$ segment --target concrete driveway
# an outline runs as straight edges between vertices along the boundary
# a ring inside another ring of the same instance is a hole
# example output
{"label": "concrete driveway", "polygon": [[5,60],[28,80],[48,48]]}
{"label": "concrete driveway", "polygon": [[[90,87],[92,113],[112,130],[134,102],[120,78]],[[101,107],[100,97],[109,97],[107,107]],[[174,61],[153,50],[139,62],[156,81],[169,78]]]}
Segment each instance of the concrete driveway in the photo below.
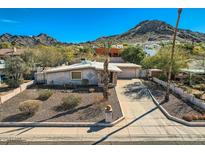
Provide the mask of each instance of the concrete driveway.
{"label": "concrete driveway", "polygon": [[205,141],[205,128],[201,127],[190,127],[184,126],[175,122],[168,120],[161,112],[156,106],[151,99],[147,97],[137,98],[135,93],[130,93],[126,96],[127,89],[126,87],[130,85],[130,87],[134,87],[134,85],[138,82],[142,82],[138,79],[135,79],[131,80],[118,80],[118,83],[116,88],[117,94],[124,112],[126,118],[125,120],[127,124],[128,124],[133,121],[133,123],[132,123],[127,127],[129,132],[132,139],[133,140],[137,140],[141,137],[143,138],[147,137],[147,140],[160,141],[190,141],[188,140],[197,141]]}
{"label": "concrete driveway", "polygon": [[118,80],[118,83],[116,87],[116,91],[122,108],[125,116],[125,119],[113,127],[95,127],[91,128],[87,127],[46,127],[24,128],[7,128],[9,127],[0,128],[0,144],[205,144],[205,128],[201,127],[194,128],[185,126],[171,121],[167,119],[155,105],[150,98],[146,97],[137,97],[135,92],[129,92],[129,88],[133,88],[136,83],[141,81],[138,79],[134,79],[132,80]]}

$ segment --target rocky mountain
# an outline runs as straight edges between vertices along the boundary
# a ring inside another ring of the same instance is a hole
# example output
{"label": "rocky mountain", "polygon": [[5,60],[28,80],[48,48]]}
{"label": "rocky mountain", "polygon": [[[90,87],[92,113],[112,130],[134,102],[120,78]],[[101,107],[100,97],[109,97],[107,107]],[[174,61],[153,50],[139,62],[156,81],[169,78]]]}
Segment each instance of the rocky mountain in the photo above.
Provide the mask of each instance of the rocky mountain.
{"label": "rocky mountain", "polygon": [[[173,35],[174,31],[174,27],[162,21],[156,20],[145,20],[126,32],[118,35],[111,36],[98,38],[97,40],[79,44],[93,44],[97,43],[102,42],[107,39],[111,39],[114,43],[136,43],[148,41],[167,41],[172,40]],[[61,44],[68,45],[72,43],[63,43],[58,41],[50,36],[47,35],[42,33],[36,36],[27,36],[13,35],[6,33],[0,36],[0,42],[11,42],[15,41],[17,45],[24,46],[32,46],[41,44],[46,45],[50,45]],[[190,30],[179,29],[178,33],[177,34],[177,40],[180,41],[201,42],[205,42],[205,35],[204,33],[194,32]]]}
{"label": "rocky mountain", "polygon": [[15,42],[17,45],[22,46],[27,46],[42,45],[40,44],[44,45],[48,45],[61,44],[61,42],[59,42],[55,39],[50,36],[47,35],[42,33],[36,36],[27,36],[13,35],[6,33],[0,36],[0,42]]}
{"label": "rocky mountain", "polygon": [[[132,43],[148,41],[155,41],[172,40],[174,31],[174,27],[162,21],[156,20],[147,20],[140,23],[133,28],[122,34],[112,36],[104,37],[100,38],[95,41],[99,42],[102,41],[106,39],[111,39],[115,42],[119,42]],[[177,34],[177,40],[180,41],[184,41],[205,42],[205,35],[204,33],[194,32],[190,30],[179,29],[178,33]]]}

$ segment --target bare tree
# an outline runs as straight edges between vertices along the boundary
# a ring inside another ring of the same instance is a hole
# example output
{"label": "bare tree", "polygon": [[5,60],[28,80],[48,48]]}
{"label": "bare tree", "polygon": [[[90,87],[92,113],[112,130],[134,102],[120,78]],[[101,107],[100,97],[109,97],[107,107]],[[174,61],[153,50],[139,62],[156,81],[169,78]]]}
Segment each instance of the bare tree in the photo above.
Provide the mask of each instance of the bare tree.
{"label": "bare tree", "polygon": [[109,80],[109,72],[108,68],[109,62],[109,56],[111,45],[112,43],[108,41],[109,42],[105,42],[104,46],[106,58],[104,62],[103,78],[103,96],[105,100],[108,100],[108,96]]}
{"label": "bare tree", "polygon": [[167,82],[167,86],[165,98],[165,101],[169,101],[170,89],[170,83],[172,71],[173,61],[175,49],[176,36],[177,34],[178,26],[180,18],[182,11],[182,10],[180,7],[178,10],[178,16],[175,29],[174,32],[173,41],[171,55],[170,63],[169,68]]}

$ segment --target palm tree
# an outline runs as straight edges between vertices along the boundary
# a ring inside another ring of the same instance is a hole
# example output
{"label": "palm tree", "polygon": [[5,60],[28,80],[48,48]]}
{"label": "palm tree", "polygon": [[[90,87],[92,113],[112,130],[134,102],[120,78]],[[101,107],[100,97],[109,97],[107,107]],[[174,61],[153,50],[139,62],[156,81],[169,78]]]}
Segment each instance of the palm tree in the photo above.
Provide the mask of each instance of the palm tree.
{"label": "palm tree", "polygon": [[175,49],[176,36],[177,34],[178,26],[180,18],[182,12],[182,8],[179,8],[178,11],[178,16],[175,29],[174,32],[173,41],[171,55],[170,63],[169,68],[167,82],[167,86],[165,98],[165,101],[169,101],[170,89],[170,82],[172,71],[173,61]]}

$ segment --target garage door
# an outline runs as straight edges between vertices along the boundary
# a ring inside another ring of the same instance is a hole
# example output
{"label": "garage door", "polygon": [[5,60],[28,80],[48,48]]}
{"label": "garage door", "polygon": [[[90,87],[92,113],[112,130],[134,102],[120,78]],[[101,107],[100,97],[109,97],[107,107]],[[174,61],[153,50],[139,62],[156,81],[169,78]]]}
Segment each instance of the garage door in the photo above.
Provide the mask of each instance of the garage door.
{"label": "garage door", "polygon": [[124,68],[118,67],[120,68],[122,72],[119,72],[118,74],[118,78],[123,78],[121,79],[126,78],[135,78],[136,76],[136,68]]}

